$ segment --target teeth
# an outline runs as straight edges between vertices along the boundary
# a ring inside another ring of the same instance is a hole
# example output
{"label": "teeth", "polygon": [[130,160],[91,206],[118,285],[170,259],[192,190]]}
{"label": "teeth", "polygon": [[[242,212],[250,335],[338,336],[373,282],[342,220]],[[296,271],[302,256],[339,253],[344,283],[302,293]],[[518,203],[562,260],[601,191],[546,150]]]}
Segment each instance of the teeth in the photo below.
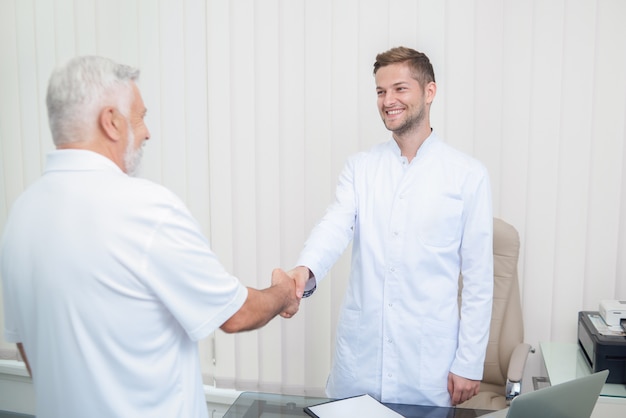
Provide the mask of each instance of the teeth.
{"label": "teeth", "polygon": [[396,115],[401,113],[403,111],[401,110],[393,110],[386,112],[390,115]]}

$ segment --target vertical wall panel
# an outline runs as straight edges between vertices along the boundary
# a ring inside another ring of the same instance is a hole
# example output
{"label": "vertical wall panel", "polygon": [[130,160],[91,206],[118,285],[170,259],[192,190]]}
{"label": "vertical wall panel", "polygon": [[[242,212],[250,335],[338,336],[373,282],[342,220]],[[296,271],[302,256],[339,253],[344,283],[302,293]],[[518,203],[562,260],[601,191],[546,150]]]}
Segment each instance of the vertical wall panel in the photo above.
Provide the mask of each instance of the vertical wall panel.
{"label": "vertical wall panel", "polygon": [[417,36],[415,41],[406,45],[427,54],[433,66],[438,87],[436,97],[431,107],[431,126],[444,137],[446,137],[445,114],[445,100],[447,88],[447,79],[445,70],[446,64],[446,44],[447,40],[446,23],[446,1],[418,0],[417,16],[414,24],[417,29]]}
{"label": "vertical wall panel", "polygon": [[102,23],[102,19],[107,10],[111,10],[120,14],[118,10],[114,7],[108,6],[114,2],[104,1],[97,2],[93,1],[82,1],[73,3],[76,26],[75,31],[77,35],[76,42],[76,55],[93,54],[96,50],[100,55],[105,55],[106,51],[98,51],[98,30],[105,26],[109,32],[113,32],[111,24],[106,25]]}
{"label": "vertical wall panel", "polygon": [[530,93],[531,104],[528,172],[527,205],[527,216],[529,220],[526,231],[528,240],[533,240],[535,245],[526,248],[526,276],[532,276],[534,280],[525,282],[523,297],[531,303],[534,308],[526,312],[525,319],[538,325],[534,330],[530,330],[528,337],[534,341],[540,335],[551,335],[550,323],[544,319],[549,316],[553,297],[555,237],[556,204],[559,138],[560,138],[560,120],[553,115],[559,115],[560,109],[562,61],[563,7],[562,2],[537,2],[535,6],[533,18],[533,45],[534,53],[532,58],[531,79],[532,85]]}
{"label": "vertical wall panel", "polygon": [[[104,56],[121,61],[121,46],[123,37],[122,33],[123,29],[121,24],[120,17],[128,11],[122,11],[124,1],[118,0],[95,0],[87,3],[92,3],[94,15],[90,23],[94,24],[85,28],[87,33],[91,32],[95,32],[95,37],[97,48],[97,53]],[[79,34],[78,29],[83,29],[78,21],[76,33]],[[77,39],[76,43],[78,46],[79,42]]]}
{"label": "vertical wall panel", "polygon": [[[342,109],[334,109],[331,102],[332,90],[328,87],[333,85],[333,63],[332,59],[333,33],[332,0],[320,0],[315,2],[306,2],[305,13],[305,41],[304,45],[306,53],[304,78],[305,88],[305,155],[304,162],[306,169],[304,187],[306,194],[308,215],[314,218],[319,217],[334,195],[328,186],[331,182],[333,145],[334,140],[342,142],[342,138],[333,138],[332,125],[334,112],[342,113]],[[307,317],[304,341],[306,351],[316,351],[326,349],[326,341],[318,341],[317,336],[323,333],[330,323],[325,321],[328,311],[322,312],[323,307],[312,305],[306,312]],[[324,383],[328,372],[318,367],[295,367],[287,370],[291,379],[311,380]],[[294,246],[301,247],[303,242],[293,242]]]}
{"label": "vertical wall panel", "polygon": [[[264,274],[258,270],[256,255],[256,240],[250,239],[258,234],[256,223],[256,210],[259,203],[257,194],[255,173],[257,168],[255,130],[255,91],[254,30],[255,26],[254,17],[255,2],[251,0],[231,2],[231,62],[231,110],[234,115],[246,115],[240,120],[233,119],[230,138],[233,156],[233,165],[231,175],[233,179],[233,205],[234,215],[237,221],[233,226],[235,260],[234,273],[245,283],[254,287],[259,287],[257,277]],[[256,382],[258,375],[258,333],[244,333],[236,336],[237,346],[237,364],[236,377],[244,389],[248,382]]]}
{"label": "vertical wall panel", "polygon": [[624,258],[624,253],[617,253],[618,231],[619,219],[625,217],[626,213],[620,210],[620,189],[625,176],[622,158],[624,145],[624,117],[626,105],[626,37],[624,31],[623,19],[626,14],[626,2],[612,0],[597,2],[597,36],[594,52],[596,64],[594,86],[593,118],[590,183],[587,252],[587,262],[585,274],[585,295],[584,306],[591,308],[597,306],[597,301],[605,295],[611,295],[615,288],[617,258]]}
{"label": "vertical wall panel", "polygon": [[615,288],[613,294],[618,295],[626,295],[626,257],[621,255],[626,254],[626,216],[623,215],[626,213],[626,109],[624,109],[624,113],[622,117],[624,124],[622,139],[622,160],[621,167],[622,171],[621,182],[621,199],[619,207],[620,216],[618,229],[617,264],[615,279]]}
{"label": "vertical wall panel", "polygon": [[143,99],[148,111],[145,118],[145,122],[149,130],[151,137],[144,149],[144,155],[141,166],[141,176],[159,183],[163,183],[163,166],[162,161],[163,155],[162,126],[166,121],[162,114],[161,100],[162,94],[160,79],[162,74],[161,59],[160,27],[161,17],[159,2],[151,0],[139,0],[138,5],[138,11],[139,19],[137,25],[138,50],[137,58],[137,65],[141,72],[139,85]]}
{"label": "vertical wall panel", "polygon": [[[230,3],[219,0],[210,0],[207,5],[208,79],[208,89],[207,96],[208,104],[209,144],[211,236],[210,234],[211,247],[227,270],[233,272],[234,264],[233,223],[235,220],[232,205],[233,184],[231,175],[233,155],[231,151],[231,137],[230,52]],[[215,379],[219,385],[233,387],[235,360],[233,354],[235,350],[235,336],[217,331],[215,337]]]}
{"label": "vertical wall panel", "polygon": [[38,114],[33,114],[32,109],[37,109],[40,98],[37,81],[37,71],[35,33],[34,23],[32,19],[33,13],[32,3],[26,2],[17,2],[16,16],[18,33],[17,40],[17,54],[19,75],[18,79],[19,93],[19,117],[23,164],[24,184],[29,185],[40,176],[42,165],[40,160],[36,158],[24,158],[24,156],[41,154],[37,124],[31,122]]}
{"label": "vertical wall panel", "polygon": [[393,47],[397,46],[416,45],[417,35],[419,29],[416,23],[418,14],[419,3],[413,0],[398,0],[390,2],[388,7],[389,11],[388,26],[389,36],[388,44]]}
{"label": "vertical wall panel", "polygon": [[[306,2],[301,0],[296,1],[282,0],[279,4],[279,72],[280,78],[278,111],[279,115],[280,167],[281,215],[282,219],[280,236],[281,248],[285,268],[291,268],[296,261],[300,246],[313,220],[308,208],[312,202],[308,192],[304,186],[307,176],[307,168],[304,162],[306,158],[306,88],[304,81],[307,73],[305,44],[306,40]],[[283,358],[282,384],[285,389],[303,384],[302,379],[304,362],[301,356],[306,350],[305,338],[307,317],[301,315],[293,320],[285,321],[281,324],[283,335],[290,335],[281,345]],[[288,360],[291,356],[301,367],[296,367]],[[303,302],[302,310],[305,315],[307,302]]]}
{"label": "vertical wall panel", "polygon": [[[358,149],[360,119],[359,112],[359,103],[364,102],[374,107],[375,96],[374,80],[370,73],[367,77],[371,87],[364,92],[359,90],[358,65],[359,48],[355,47],[359,42],[359,19],[355,12],[358,8],[358,0],[339,2],[332,1],[332,43],[331,47],[332,73],[330,97],[331,149],[329,158],[330,166],[329,175],[325,178],[326,202],[319,202],[311,212],[311,224],[322,216],[327,205],[333,200],[338,177],[349,155]],[[319,376],[326,374],[331,365],[334,345],[335,323],[338,313],[338,308],[345,292],[349,270],[349,249],[335,265],[324,286],[318,288],[319,296],[305,301],[311,315],[307,322],[307,327],[315,327],[316,333],[307,336],[305,365],[315,363],[319,365],[317,370],[311,372],[316,374],[306,381],[308,386],[319,385],[318,381],[324,383],[327,378]]]}
{"label": "vertical wall panel", "polygon": [[[557,215],[555,221],[555,245],[554,294],[552,305],[552,338],[561,341],[576,333],[577,323],[571,319],[576,318],[583,299],[585,263],[585,249],[587,238],[587,228],[572,228],[572,225],[585,225],[588,214],[588,206],[579,202],[588,200],[590,159],[592,143],[590,114],[592,113],[594,61],[581,58],[580,51],[593,51],[596,29],[596,13],[594,4],[577,1],[565,3],[564,16],[563,63],[561,80],[562,86],[560,121],[560,135],[558,157]],[[564,288],[569,288],[567,293],[557,291]]]}
{"label": "vertical wall panel", "polygon": [[3,178],[1,198],[3,219],[1,225],[3,226],[11,204],[25,187],[24,166],[22,151],[22,136],[20,122],[20,97],[19,84],[20,76],[18,46],[17,8],[14,1],[8,0],[3,0],[1,4],[3,8],[0,14],[0,45],[3,58],[0,63],[0,90],[2,94],[0,104],[0,147],[2,162],[0,166]]}
{"label": "vertical wall panel", "polygon": [[[16,6],[14,0],[0,0],[0,51],[3,58],[0,62],[0,89],[2,93],[0,103],[0,182],[1,188],[0,193],[0,231],[2,231],[11,205],[15,199],[23,189],[22,166],[21,162],[20,137],[18,108],[19,98],[18,83],[19,71],[17,65],[17,31]],[[6,343],[2,337],[0,341],[0,349],[10,350],[14,348],[13,344]],[[0,308],[0,330],[3,330],[4,318],[4,312]],[[0,285],[0,299],[2,296],[2,289]]]}
{"label": "vertical wall panel", "polygon": [[[357,10],[359,22],[359,35],[357,47],[359,53],[357,59],[357,71],[356,76],[359,82],[359,123],[358,150],[365,150],[377,143],[388,140],[390,136],[382,124],[376,105],[375,84],[372,72],[376,54],[390,48],[390,32],[388,27],[390,18],[389,2],[377,0],[362,0],[358,2]],[[341,32],[336,32],[335,36],[342,36]]]}
{"label": "vertical wall panel", "polygon": [[[466,111],[474,118],[474,131],[467,130],[466,136],[473,136],[471,154],[484,163],[487,167],[494,192],[493,200],[497,203],[499,199],[499,194],[501,177],[502,129],[502,107],[503,73],[502,69],[504,48],[503,24],[504,6],[502,1],[498,0],[476,2],[475,31],[474,74],[475,80],[473,84],[480,87],[474,91],[474,104]],[[456,122],[450,119],[451,124]]]}
{"label": "vertical wall panel", "polygon": [[[187,183],[186,158],[188,145],[185,139],[188,135],[187,126],[185,122],[187,110],[185,106],[186,100],[186,90],[195,88],[193,81],[185,78],[185,42],[184,33],[185,27],[184,12],[186,4],[162,0],[160,4],[161,19],[159,23],[159,31],[153,35],[160,36],[160,60],[159,67],[161,71],[160,88],[161,92],[160,105],[162,114],[160,140],[162,150],[161,167],[163,184],[183,199],[187,199]],[[201,47],[203,43],[199,42],[195,48]]]}
{"label": "vertical wall panel", "polygon": [[77,43],[76,39],[74,5],[72,0],[59,0],[47,3],[52,3],[52,13],[41,17],[50,22],[50,16],[54,16],[54,36],[52,39],[55,44],[56,59],[58,64],[64,63],[75,55]]}
{"label": "vertical wall panel", "polygon": [[446,11],[446,65],[444,70],[446,78],[446,95],[442,97],[445,101],[443,109],[445,121],[445,141],[460,150],[472,154],[476,119],[475,114],[475,100],[477,87],[475,85],[475,62],[474,58],[476,30],[476,21],[474,1],[462,2],[448,1]]}
{"label": "vertical wall panel", "polygon": [[185,168],[187,180],[185,186],[187,202],[191,211],[195,213],[204,233],[209,234],[209,166],[207,106],[207,81],[206,13],[206,2],[202,0],[188,0],[185,4],[183,18],[184,58],[185,103],[184,120],[185,130],[179,129],[179,133],[174,139],[176,143],[187,142]]}
{"label": "vertical wall panel", "polygon": [[[137,33],[138,19],[138,5],[137,0],[126,1],[122,0],[95,0],[91,1],[75,5],[74,15],[75,19],[75,31],[76,47],[75,54],[90,54],[97,53],[136,67],[138,61],[139,47]],[[85,21],[80,13],[84,10],[94,13],[90,16],[84,15]],[[82,36],[83,32],[87,35],[85,40]],[[92,43],[95,39],[95,49]]]}
{"label": "vertical wall panel", "polygon": [[[503,37],[504,48],[502,69],[503,95],[501,104],[502,108],[502,132],[500,136],[502,155],[498,162],[500,166],[500,180],[496,179],[495,184],[499,189],[494,192],[494,197],[499,197],[499,201],[494,201],[494,213],[506,220],[518,229],[522,244],[526,242],[525,230],[527,221],[528,189],[527,177],[528,169],[530,128],[529,123],[531,108],[531,100],[528,92],[531,91],[532,79],[531,75],[533,46],[533,2],[521,2],[512,0],[505,2],[503,21],[504,32]],[[525,268],[525,245],[521,245],[519,269],[521,291],[524,287],[526,279]]]}
{"label": "vertical wall panel", "polygon": [[[263,1],[263,7],[254,7],[254,61],[255,69],[254,80],[255,84],[254,103],[255,110],[254,121],[256,149],[255,147],[257,201],[255,217],[257,226],[256,249],[259,276],[258,286],[265,287],[270,284],[270,274],[272,269],[280,265],[280,236],[277,232],[280,228],[282,208],[280,204],[280,162],[279,113],[280,63],[279,38],[279,0]],[[259,380],[265,382],[267,389],[280,393],[284,368],[288,366],[289,356],[279,342],[289,336],[282,332],[281,321],[272,321],[259,334]]]}
{"label": "vertical wall panel", "polygon": [[34,113],[33,118],[38,123],[41,154],[39,157],[43,168],[46,153],[54,148],[51,135],[48,127],[47,110],[45,103],[45,96],[48,82],[51,72],[59,63],[57,60],[57,43],[55,34],[56,20],[50,18],[54,13],[54,2],[48,1],[39,1],[35,3],[34,17],[34,25],[36,37],[37,69],[38,81],[37,79],[38,91],[38,113],[36,118]]}
{"label": "vertical wall panel", "polygon": [[278,113],[279,117],[280,163],[280,194],[281,208],[283,208],[280,236],[281,240],[281,253],[288,263],[295,263],[299,252],[298,243],[302,243],[315,219],[307,211],[308,204],[306,191],[303,186],[305,179],[305,167],[303,163],[305,156],[305,112],[304,101],[305,87],[302,81],[306,71],[305,66],[304,36],[305,20],[304,0],[282,0],[279,4],[279,76],[280,80]]}
{"label": "vertical wall panel", "polygon": [[[183,15],[184,46],[185,114],[186,135],[175,138],[176,142],[187,141],[185,170],[187,174],[186,191],[187,202],[191,212],[195,214],[203,232],[208,236],[210,229],[210,190],[208,125],[207,116],[208,112],[207,91],[207,55],[206,2],[202,0],[188,0],[185,4]],[[211,338],[200,341],[200,358],[203,371],[207,374],[212,374],[213,347]]]}

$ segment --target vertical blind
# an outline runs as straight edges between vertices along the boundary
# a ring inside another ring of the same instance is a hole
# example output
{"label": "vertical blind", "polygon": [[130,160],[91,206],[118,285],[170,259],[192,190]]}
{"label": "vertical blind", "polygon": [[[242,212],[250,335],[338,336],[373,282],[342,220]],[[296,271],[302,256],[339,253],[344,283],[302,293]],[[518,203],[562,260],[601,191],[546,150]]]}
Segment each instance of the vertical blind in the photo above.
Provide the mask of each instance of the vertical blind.
{"label": "vertical blind", "polygon": [[[626,2],[619,0],[473,0],[183,0],[33,0],[0,0],[0,232],[14,199],[41,174],[46,153],[52,149],[44,101],[47,80],[53,68],[78,54],[101,54],[142,69],[140,85],[148,111],[147,123],[153,135],[145,151],[142,176],[168,186],[189,205],[223,264],[248,286],[267,287],[273,267],[291,268],[308,233],[333,198],[336,180],[347,156],[390,138],[377,115],[372,67],[376,53],[403,44],[427,52],[434,66],[439,89],[432,110],[432,125],[447,142],[485,162],[491,177],[495,215],[516,226],[522,239],[520,271],[527,342],[536,346],[540,341],[576,341],[576,311],[597,309],[600,299],[626,299],[626,25]],[[200,343],[205,383],[221,387],[321,395],[331,363],[336,320],[349,272],[349,249],[311,298],[302,302],[300,313],[292,320],[277,319],[261,330],[234,335],[218,332]],[[3,341],[0,346],[5,356],[15,348]]]}

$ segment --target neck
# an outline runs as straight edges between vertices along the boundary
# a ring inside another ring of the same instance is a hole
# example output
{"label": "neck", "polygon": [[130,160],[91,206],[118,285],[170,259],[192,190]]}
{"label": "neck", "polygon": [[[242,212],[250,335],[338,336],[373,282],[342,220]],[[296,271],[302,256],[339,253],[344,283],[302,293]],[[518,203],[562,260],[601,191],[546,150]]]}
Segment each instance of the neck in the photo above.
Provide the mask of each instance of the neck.
{"label": "neck", "polygon": [[123,152],[120,152],[116,147],[121,146],[116,142],[108,141],[104,138],[100,136],[97,136],[87,141],[82,141],[63,144],[56,147],[58,149],[74,149],[91,151],[102,155],[114,162],[122,171],[126,172],[123,157]]}
{"label": "neck", "polygon": [[407,158],[410,163],[414,157],[415,157],[419,149],[425,140],[430,136],[432,129],[428,123],[427,126],[419,128],[415,131],[402,133],[396,132],[393,133],[393,137],[401,151],[401,155]]}

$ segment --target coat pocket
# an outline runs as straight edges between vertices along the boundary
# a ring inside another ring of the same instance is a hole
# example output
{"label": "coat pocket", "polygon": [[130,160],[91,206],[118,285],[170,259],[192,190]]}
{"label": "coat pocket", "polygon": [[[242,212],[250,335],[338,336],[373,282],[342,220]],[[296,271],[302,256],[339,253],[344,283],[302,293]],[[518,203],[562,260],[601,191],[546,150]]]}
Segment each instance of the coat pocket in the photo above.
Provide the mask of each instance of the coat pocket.
{"label": "coat pocket", "polygon": [[420,354],[420,386],[425,389],[432,388],[447,388],[447,381],[449,372],[456,353],[458,337],[458,326],[455,324],[445,323],[440,321],[426,320],[424,324]]}
{"label": "coat pocket", "polygon": [[334,367],[336,373],[340,374],[342,378],[351,379],[355,379],[358,370],[357,351],[359,349],[361,333],[359,332],[360,326],[361,310],[342,309],[337,327]]}

